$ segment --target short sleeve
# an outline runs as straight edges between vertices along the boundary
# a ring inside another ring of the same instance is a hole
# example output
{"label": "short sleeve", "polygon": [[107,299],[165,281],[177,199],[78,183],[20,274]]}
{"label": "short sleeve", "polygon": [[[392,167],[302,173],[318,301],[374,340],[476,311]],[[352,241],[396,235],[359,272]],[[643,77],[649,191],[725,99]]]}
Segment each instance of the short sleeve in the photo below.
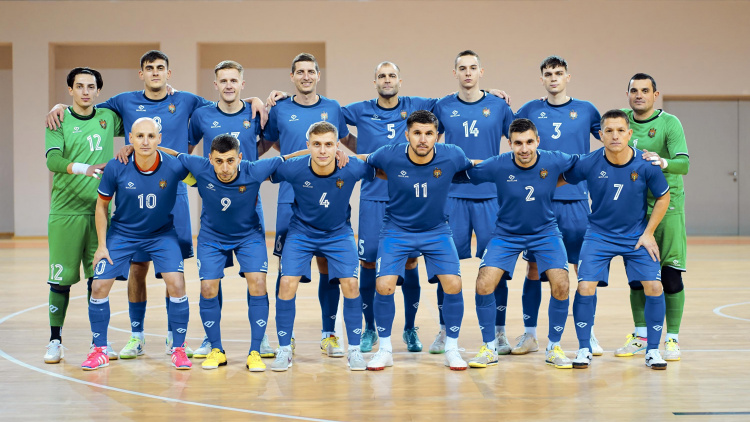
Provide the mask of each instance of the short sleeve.
{"label": "short sleeve", "polygon": [[189,120],[188,135],[188,141],[190,145],[198,145],[202,139],[204,134],[201,127],[200,120],[199,116],[195,115]]}
{"label": "short sleeve", "polygon": [[503,121],[502,134],[509,140],[509,128],[514,119],[514,115],[510,106],[504,103],[504,108],[505,112]]}
{"label": "short sleeve", "polygon": [[572,184],[576,184],[584,180],[585,180],[585,164],[586,164],[584,160],[577,160],[575,164],[568,170],[563,173],[563,178],[567,183]]}
{"label": "short sleeve", "polygon": [[499,160],[493,157],[483,161],[469,169],[465,173],[469,182],[476,185],[487,182],[494,182],[494,170]]}
{"label": "short sleeve", "polygon": [[645,165],[646,171],[646,179],[647,185],[649,189],[655,198],[659,198],[665,195],[669,190],[669,186],[664,175],[659,166],[654,166],[649,163]]}
{"label": "short sleeve", "polygon": [[115,159],[111,159],[108,163],[104,170],[99,184],[98,191],[99,195],[109,198],[113,197],[116,192],[116,186],[117,174],[119,171],[119,162]]}
{"label": "short sleeve", "polygon": [[278,118],[277,105],[270,109],[267,122],[262,132],[263,139],[273,142],[278,142],[279,138],[278,123]]}
{"label": "short sleeve", "polygon": [[284,162],[282,156],[276,156],[271,158],[263,159],[253,162],[249,162],[249,169],[250,173],[255,180],[262,181],[270,177],[278,168]]}
{"label": "short sleeve", "polygon": [[102,103],[96,105],[97,108],[105,108],[113,111],[119,115],[122,115],[122,100],[124,95],[129,93],[121,93],[111,97],[106,101]]}
{"label": "short sleeve", "polygon": [[193,99],[193,108],[192,112],[194,112],[198,109],[202,107],[215,105],[215,103],[195,94],[189,93],[185,93],[191,95]]}
{"label": "short sleeve", "polygon": [[356,102],[346,105],[348,106],[341,107],[341,110],[344,120],[348,125],[357,126],[357,121],[356,117],[359,113],[359,109],[362,102]]}
{"label": "short sleeve", "polygon": [[437,103],[438,99],[433,98],[417,97],[410,97],[412,102],[413,108],[415,110],[424,110],[433,111]]}
{"label": "short sleeve", "polygon": [[357,158],[353,158],[349,164],[350,165],[354,164],[354,168],[353,173],[354,177],[358,180],[362,179],[365,180],[370,181],[375,178],[376,170],[374,167],[365,162],[360,160]]}
{"label": "short sleeve", "polygon": [[279,183],[287,180],[287,172],[286,170],[289,166],[289,162],[284,162],[277,167],[269,176],[271,183]]}
{"label": "short sleeve", "polygon": [[123,121],[120,115],[114,112],[112,112],[112,116],[114,124],[114,132],[113,132],[115,137],[121,137],[125,134]]}
{"label": "short sleeve", "polygon": [[467,158],[465,154],[461,148],[454,146],[453,150],[454,158],[458,171],[461,171],[469,169],[473,166],[473,162]]}
{"label": "short sleeve", "polygon": [[557,151],[555,151],[558,160],[560,164],[560,168],[561,172],[565,172],[569,170],[574,167],[576,163],[579,159],[581,155],[575,154],[569,154]]}
{"label": "short sleeve", "polygon": [[59,150],[62,152],[64,148],[64,138],[62,126],[61,126],[56,130],[50,130],[49,128],[45,129],[45,157],[49,152],[50,150],[55,149]]}
{"label": "short sleeve", "polygon": [[176,158],[185,169],[194,174],[199,173],[201,168],[207,160],[206,158],[190,154],[180,153]]}
{"label": "short sleeve", "polygon": [[338,128],[337,126],[339,139],[343,138],[349,135],[349,131],[346,120],[341,107],[339,105],[338,110]]}
{"label": "short sleeve", "polygon": [[384,158],[389,154],[386,150],[390,150],[387,145],[379,148],[375,151],[368,155],[366,162],[373,167],[383,169],[385,162]]}
{"label": "short sleeve", "polygon": [[596,139],[600,139],[599,131],[601,130],[600,122],[601,118],[600,114],[594,105],[590,104],[591,109],[590,118],[590,132]]}

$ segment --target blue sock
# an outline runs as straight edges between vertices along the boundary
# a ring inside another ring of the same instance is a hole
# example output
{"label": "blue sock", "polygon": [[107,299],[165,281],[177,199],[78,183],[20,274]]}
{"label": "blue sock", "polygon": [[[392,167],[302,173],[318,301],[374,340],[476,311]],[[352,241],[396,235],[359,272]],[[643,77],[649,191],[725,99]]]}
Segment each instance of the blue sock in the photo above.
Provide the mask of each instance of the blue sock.
{"label": "blue sock", "polygon": [[361,334],[362,312],[361,313],[362,305],[362,300],[360,295],[355,298],[344,298],[343,311],[343,317],[347,333],[348,344],[351,346],[357,346],[360,344]]}
{"label": "blue sock", "polygon": [[186,335],[189,318],[189,304],[187,295],[179,298],[169,297],[170,303],[168,310],[168,321],[173,329],[173,347],[180,347],[184,344]]}
{"label": "blue sock", "polygon": [[212,348],[216,348],[223,350],[221,343],[221,332],[220,328],[221,316],[221,308],[218,296],[210,299],[206,299],[201,294],[199,302],[200,312],[199,312],[206,336],[207,336]]}
{"label": "blue sock", "polygon": [[380,337],[390,337],[394,318],[395,318],[395,304],[394,295],[381,295],[377,291],[374,300],[374,311],[376,322],[378,329],[378,333]]}
{"label": "blue sock", "polygon": [[97,347],[107,347],[107,330],[110,319],[110,310],[109,297],[101,299],[97,299],[91,298],[89,302],[88,312],[94,344]]}
{"label": "blue sock", "polygon": [[318,295],[321,306],[322,326],[322,332],[335,332],[335,321],[339,302],[340,290],[338,283],[329,283],[329,275],[327,274],[320,273],[320,278]]}
{"label": "blue sock", "polygon": [[169,319],[169,318],[170,298],[167,295],[165,298],[165,305],[168,317],[168,321],[167,330],[168,332],[172,332],[172,327],[171,322]]}
{"label": "blue sock", "polygon": [[563,333],[568,315],[569,305],[569,299],[561,300],[551,297],[548,309],[549,328],[548,333],[548,338],[550,342],[555,343],[559,342]]}
{"label": "blue sock", "polygon": [[579,343],[579,349],[586,348],[590,349],[591,347],[590,343],[591,327],[590,329],[593,319],[593,304],[594,296],[583,296],[576,292],[573,307],[573,313],[577,336]]}
{"label": "blue sock", "polygon": [[464,312],[464,305],[462,293],[460,291],[459,293],[453,294],[444,293],[444,300],[443,309],[446,328],[446,336],[457,339],[459,334]]}
{"label": "blue sock", "polygon": [[483,342],[489,343],[495,340],[495,331],[493,323],[493,318],[495,315],[495,298],[494,294],[481,295],[476,293],[475,297],[476,307],[476,311]]}
{"label": "blue sock", "polygon": [[218,297],[219,307],[220,309],[223,308],[223,298],[222,283],[220,279],[219,281],[219,285],[217,299]]}
{"label": "blue sock", "polygon": [[597,305],[597,301],[598,297],[596,292],[595,292],[593,301],[594,315],[592,319],[592,330],[595,323],[595,318]]}
{"label": "blue sock", "polygon": [[647,326],[647,352],[653,349],[658,349],[664,324],[666,308],[665,297],[663,293],[659,296],[646,296],[646,300],[644,314]]}
{"label": "blue sock", "polygon": [[410,270],[409,269],[405,270],[404,282],[402,286],[402,291],[404,299],[405,321],[404,330],[414,328],[415,324],[415,320],[419,304],[421,289],[419,282],[419,278],[418,267]]}
{"label": "blue sock", "polygon": [[542,298],[542,284],[540,280],[530,280],[529,278],[525,278],[523,286],[522,299],[522,308],[525,327],[536,327],[538,322],[538,316]]}
{"label": "blue sock", "polygon": [[506,322],[506,313],[508,298],[508,290],[507,280],[502,279],[499,283],[494,292],[495,299],[496,305],[496,313],[495,326],[505,326]]}
{"label": "blue sock", "polygon": [[250,351],[259,351],[262,340],[265,334],[269,311],[269,303],[267,294],[262,296],[249,296],[248,313],[251,329],[251,344]]}
{"label": "blue sock", "polygon": [[276,320],[277,332],[280,346],[290,346],[292,333],[296,314],[296,296],[289,300],[284,300],[280,298],[276,298]]}
{"label": "blue sock", "polygon": [[373,303],[375,295],[376,275],[376,270],[360,267],[360,294],[362,301],[362,311],[365,323],[365,328],[375,330],[375,324],[373,307]]}
{"label": "blue sock", "polygon": [[143,327],[145,317],[147,301],[141,302],[129,302],[129,315],[131,323],[131,332],[143,332],[144,328]]}
{"label": "blue sock", "polygon": [[437,286],[437,302],[439,317],[439,323],[441,326],[445,326],[445,323],[443,314],[444,292],[440,283],[438,283]]}

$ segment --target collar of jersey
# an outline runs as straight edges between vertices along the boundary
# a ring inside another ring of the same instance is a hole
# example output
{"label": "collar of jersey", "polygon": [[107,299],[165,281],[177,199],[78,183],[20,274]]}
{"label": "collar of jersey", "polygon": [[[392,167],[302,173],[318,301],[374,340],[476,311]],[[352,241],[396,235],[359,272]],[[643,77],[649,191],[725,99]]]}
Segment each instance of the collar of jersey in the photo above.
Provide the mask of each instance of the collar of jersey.
{"label": "collar of jersey", "polygon": [[309,105],[304,105],[297,103],[294,101],[294,97],[296,97],[296,95],[294,95],[290,98],[290,102],[295,105],[304,108],[311,108],[319,105],[322,101],[324,97],[323,96],[318,94],[318,100],[316,103]]}
{"label": "collar of jersey", "polygon": [[468,105],[474,105],[479,103],[485,99],[488,95],[488,94],[485,90],[480,91],[484,94],[480,99],[474,102],[469,102],[463,101],[459,96],[457,92],[455,95],[455,97],[460,103]]}
{"label": "collar of jersey", "polygon": [[387,111],[391,111],[396,109],[400,107],[401,105],[401,97],[399,97],[398,102],[394,107],[388,108],[380,106],[377,98],[373,101],[375,101],[376,108],[377,107],[382,110]]}
{"label": "collar of jersey", "polygon": [[219,107],[218,102],[216,104],[216,108],[218,112],[225,116],[230,117],[236,116],[243,112],[246,108],[246,104],[245,102],[241,100],[241,101],[243,105],[241,109],[236,112],[231,114],[223,112]]}
{"label": "collar of jersey", "polygon": [[624,164],[620,165],[614,164],[609,161],[606,155],[606,148],[602,148],[603,152],[603,156],[606,162],[613,167],[618,168],[622,168],[627,166],[633,162],[637,155],[637,151],[634,147],[630,146],[631,150],[633,151],[633,155],[629,161]]}
{"label": "collar of jersey", "polygon": [[[165,97],[164,98],[155,100],[153,99],[148,98],[145,94],[145,90],[140,91],[140,92],[144,100],[151,102],[156,103],[162,102],[168,99],[170,96],[169,94],[165,95]],[[175,93],[171,95],[175,95],[177,93]]]}
{"label": "collar of jersey", "polygon": [[136,170],[141,174],[145,176],[151,176],[157,173],[164,161],[164,157],[161,152],[161,151],[156,150],[159,155],[159,162],[156,168],[152,172],[148,173],[145,172],[141,170],[138,166],[135,161],[135,152],[132,153],[130,162],[132,162]]}
{"label": "collar of jersey", "polygon": [[650,122],[658,118],[663,113],[663,109],[657,109],[656,114],[649,118],[644,120],[641,120],[635,119],[634,114],[635,116],[634,110],[633,113],[633,117],[632,117],[634,122],[637,123],[641,124]]}
{"label": "collar of jersey", "polygon": [[96,114],[97,110],[95,106],[93,106],[93,110],[91,114],[87,116],[84,116],[80,115],[73,111],[73,107],[71,106],[67,108],[67,111],[74,117],[79,120],[85,121],[88,120],[92,119]]}
{"label": "collar of jersey", "polygon": [[512,162],[518,169],[523,171],[530,170],[534,169],[541,159],[541,155],[538,149],[537,151],[537,159],[535,163],[531,166],[529,167],[525,167],[525,168],[518,165],[515,161],[515,156],[513,152],[511,152],[511,158]]}
{"label": "collar of jersey", "polygon": [[436,146],[439,144],[437,142],[433,147],[433,155],[432,159],[428,162],[423,164],[414,163],[411,159],[408,153],[410,145],[407,141],[405,152],[407,160],[411,163],[416,166],[426,166],[431,164],[435,159],[437,154],[437,150]]}
{"label": "collar of jersey", "polygon": [[547,101],[545,101],[546,104],[553,108],[557,108],[566,106],[573,102],[574,98],[572,97],[570,97],[570,99],[564,103],[563,104],[555,105],[552,104]]}
{"label": "collar of jersey", "polygon": [[307,166],[311,174],[318,178],[327,178],[332,176],[338,172],[339,170],[338,165],[334,166],[334,170],[331,174],[325,175],[320,175],[314,172],[311,165],[312,159],[311,155],[308,159],[308,164]]}

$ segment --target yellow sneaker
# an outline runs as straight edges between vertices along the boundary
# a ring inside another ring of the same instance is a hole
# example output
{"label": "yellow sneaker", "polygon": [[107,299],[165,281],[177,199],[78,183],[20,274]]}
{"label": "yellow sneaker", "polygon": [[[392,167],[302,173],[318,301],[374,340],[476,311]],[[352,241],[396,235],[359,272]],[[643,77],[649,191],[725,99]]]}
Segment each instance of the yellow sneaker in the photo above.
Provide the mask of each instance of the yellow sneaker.
{"label": "yellow sneaker", "polygon": [[546,364],[554,366],[559,369],[569,369],[573,367],[572,361],[566,356],[564,352],[560,346],[555,346],[554,348],[546,352]]}
{"label": "yellow sneaker", "polygon": [[486,368],[487,366],[498,365],[498,353],[488,347],[486,342],[481,348],[478,354],[474,358],[470,359],[468,363],[470,367],[475,368]]}
{"label": "yellow sneaker", "polygon": [[204,362],[202,364],[202,369],[215,369],[221,366],[227,365],[227,361],[225,353],[218,348],[214,348],[206,357]]}
{"label": "yellow sneaker", "polygon": [[333,335],[332,335],[321,340],[321,352],[325,354],[329,357],[333,357],[338,358],[344,356],[344,351],[339,342],[339,338]]}
{"label": "yellow sneaker", "polygon": [[679,361],[681,358],[681,351],[678,342],[673,338],[665,341],[665,353],[663,359],[666,361]]}
{"label": "yellow sneaker", "polygon": [[247,369],[251,372],[264,372],[266,369],[266,364],[262,361],[261,356],[258,351],[252,351],[247,359],[246,365]]}

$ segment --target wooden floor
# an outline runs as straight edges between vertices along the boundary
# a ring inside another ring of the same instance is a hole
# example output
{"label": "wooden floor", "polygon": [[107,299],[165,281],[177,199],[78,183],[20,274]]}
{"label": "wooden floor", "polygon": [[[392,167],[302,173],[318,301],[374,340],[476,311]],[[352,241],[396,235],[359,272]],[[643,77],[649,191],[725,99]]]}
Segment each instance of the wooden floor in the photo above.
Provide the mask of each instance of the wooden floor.
{"label": "wooden floor", "polygon": [[[146,355],[132,361],[113,361],[110,367],[87,373],[80,369],[90,341],[84,284],[74,286],[63,337],[67,355],[61,364],[47,366],[42,359],[49,336],[47,309],[47,252],[45,240],[0,240],[0,272],[5,293],[0,297],[0,420],[203,420],[334,420],[338,421],[467,420],[749,420],[750,335],[750,238],[690,238],[686,309],[680,336],[684,359],[670,364],[666,372],[646,369],[642,355],[632,358],[615,358],[612,351],[633,331],[622,261],[613,262],[610,287],[599,291],[596,332],[605,352],[588,370],[561,370],[545,365],[542,351],[523,356],[502,356],[498,367],[453,372],[443,366],[443,356],[408,352],[398,338],[404,314],[397,291],[397,315],[394,327],[394,367],[381,372],[348,372],[345,360],[326,358],[319,353],[320,314],[315,285],[303,285],[298,294],[296,327],[297,349],[293,367],[287,373],[248,373],[244,364],[250,342],[243,280],[232,274],[224,283],[223,339],[230,364],[217,370],[203,371],[197,358],[191,371],[175,371],[163,349],[166,324],[162,284],[149,277],[149,307],[146,320]],[[474,282],[479,261],[474,259],[463,262],[465,314],[459,343],[467,360],[481,345],[474,305]],[[130,337],[125,283],[120,282],[111,293],[112,319],[108,336],[118,351]],[[439,327],[434,286],[424,283],[417,325],[426,351]],[[198,310],[199,285],[194,259],[186,264],[186,278],[191,305],[190,344],[197,347],[203,336]],[[507,328],[510,339],[523,333],[520,304],[523,267],[520,261],[510,291]],[[571,315],[561,343],[571,358],[578,347]],[[548,290],[544,294],[539,323],[542,348],[546,343]],[[267,329],[276,344],[273,300]],[[274,264],[268,277],[271,290],[276,276]]]}

